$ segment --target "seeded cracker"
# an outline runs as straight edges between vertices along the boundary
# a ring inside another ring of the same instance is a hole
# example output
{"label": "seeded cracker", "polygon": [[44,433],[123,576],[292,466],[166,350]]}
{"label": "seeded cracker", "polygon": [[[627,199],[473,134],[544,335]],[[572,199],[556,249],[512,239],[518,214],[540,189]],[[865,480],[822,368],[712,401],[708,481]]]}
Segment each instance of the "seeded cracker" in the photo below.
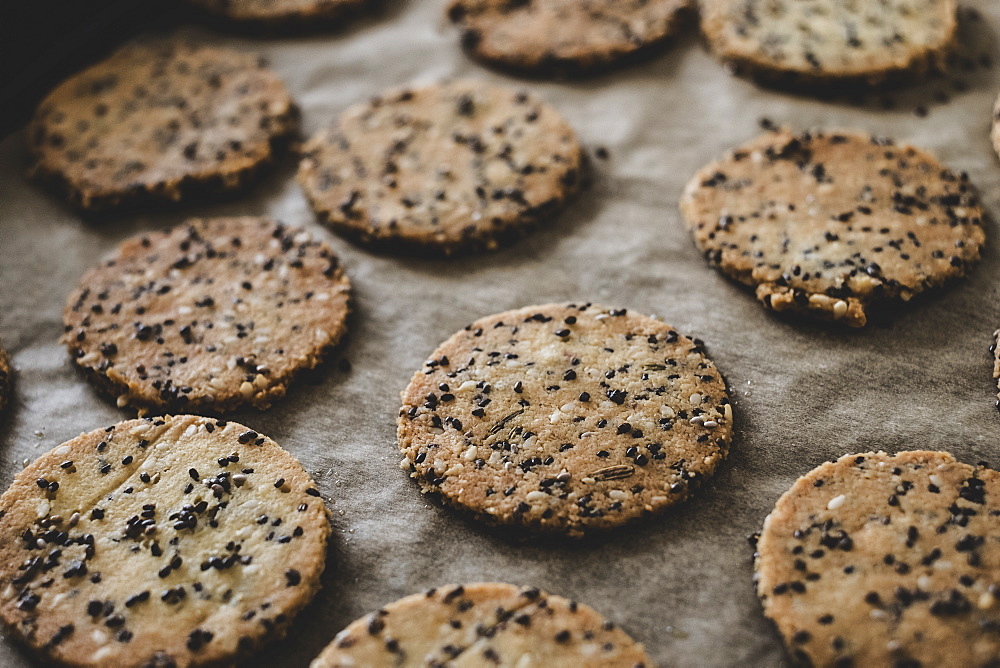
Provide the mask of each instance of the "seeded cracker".
{"label": "seeded cracker", "polygon": [[549,220],[578,188],[583,152],[572,129],[555,110],[524,93],[465,80],[419,88],[395,90],[348,109],[333,126],[318,133],[306,144],[298,178],[315,212],[337,232],[369,244],[444,254],[495,249]]}
{"label": "seeded cracker", "polygon": [[0,500],[0,616],[15,636],[45,659],[70,666],[177,666],[225,664],[282,635],[292,619],[319,589],[329,531],[326,511],[313,482],[297,460],[271,440],[238,424],[187,415],[134,420],[79,436],[48,452],[20,473]]}
{"label": "seeded cracker", "polygon": [[489,666],[507,667],[540,666],[555,668],[641,668],[653,665],[641,646],[590,607],[534,589],[496,583],[480,583],[463,585],[448,585],[403,598],[354,622],[338,634],[331,644],[312,663],[310,668],[340,668],[350,666],[394,666],[401,668],[435,665],[462,667]]}
{"label": "seeded cracker", "polygon": [[845,456],[833,463],[826,463],[799,479],[782,497],[764,523],[756,555],[757,589],[767,615],[775,622],[794,656],[810,666],[995,666],[1000,653],[1000,542],[1000,475],[991,469],[958,463],[949,453],[918,451],[888,455],[884,452]]}
{"label": "seeded cracker", "polygon": [[349,306],[349,281],[332,249],[303,230],[260,218],[220,218],[189,221],[166,232],[140,236],[123,243],[114,256],[86,274],[64,308],[65,341],[74,360],[98,386],[117,398],[118,405],[147,410],[177,409],[227,411],[246,403],[263,410],[283,394],[298,371],[315,367],[344,334]]}
{"label": "seeded cracker", "polygon": [[398,422],[398,443],[405,456],[402,464],[424,489],[490,523],[521,525],[530,529],[579,536],[588,531],[615,527],[687,499],[727,454],[732,434],[732,413],[723,379],[700,345],[657,320],[628,312],[589,304],[552,304],[528,307],[482,318],[446,341],[432,355],[405,390]]}
{"label": "seeded cracker", "polygon": [[366,4],[369,0],[188,0],[193,4],[215,14],[236,22],[271,24],[303,23],[329,20],[338,18]]}
{"label": "seeded cracker", "polygon": [[907,75],[919,76],[942,66],[955,41],[957,26],[957,0],[786,0],[749,2],[742,0],[700,0],[701,27],[711,49],[718,58],[735,69],[777,82],[809,85],[839,83],[875,85]]}
{"label": "seeded cracker", "polygon": [[272,158],[277,143],[297,131],[297,111],[282,81],[251,55],[220,48],[192,46],[174,40],[126,46],[105,60],[64,81],[42,101],[28,127],[27,140],[31,163],[29,175],[58,189],[72,204],[86,210],[108,209],[121,205],[152,201],[177,201],[193,195],[240,189]]}
{"label": "seeded cracker", "polygon": [[870,312],[891,301],[908,301],[919,293],[965,275],[979,259],[984,241],[984,213],[966,175],[950,172],[928,153],[914,147],[849,131],[811,132],[797,134],[782,130],[758,138],[698,172],[688,184],[680,205],[696,244],[712,265],[755,290],[758,300],[774,311],[795,311],[857,327],[865,326]]}
{"label": "seeded cracker", "polygon": [[556,73],[595,69],[632,56],[675,35],[680,25],[681,11],[692,3],[687,0],[600,0],[582,3],[576,0],[450,0],[448,17],[462,28],[462,45],[479,59],[514,68]]}

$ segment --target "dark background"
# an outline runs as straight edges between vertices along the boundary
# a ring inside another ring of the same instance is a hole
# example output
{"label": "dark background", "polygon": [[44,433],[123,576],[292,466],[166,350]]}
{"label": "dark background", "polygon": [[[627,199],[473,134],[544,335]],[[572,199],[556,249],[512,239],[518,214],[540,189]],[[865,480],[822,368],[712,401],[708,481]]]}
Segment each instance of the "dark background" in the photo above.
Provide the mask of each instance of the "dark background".
{"label": "dark background", "polygon": [[99,59],[130,37],[147,28],[168,28],[178,24],[189,11],[182,3],[165,0],[35,0],[19,2],[7,1],[0,3],[0,89],[0,137],[5,137],[27,120],[34,106],[51,88],[68,75]]}

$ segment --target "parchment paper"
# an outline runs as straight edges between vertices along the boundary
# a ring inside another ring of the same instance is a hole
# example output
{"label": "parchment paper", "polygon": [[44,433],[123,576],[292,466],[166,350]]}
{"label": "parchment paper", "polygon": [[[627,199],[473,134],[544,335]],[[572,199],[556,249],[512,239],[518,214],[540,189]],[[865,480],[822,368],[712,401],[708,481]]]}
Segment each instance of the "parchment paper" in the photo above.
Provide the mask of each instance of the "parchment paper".
{"label": "parchment paper", "polygon": [[[778,635],[763,616],[752,586],[751,550],[746,540],[796,477],[829,458],[870,449],[947,449],[964,461],[1000,463],[998,420],[988,347],[999,320],[1000,264],[993,221],[984,260],[972,277],[863,331],[832,330],[822,325],[784,320],[765,312],[748,293],[707,267],[682,224],[676,205],[685,182],[703,163],[758,134],[760,117],[796,127],[855,127],[919,144],[935,152],[954,169],[968,171],[994,216],[1000,208],[1000,167],[988,140],[991,105],[1000,87],[995,70],[967,63],[968,72],[897,93],[869,95],[865,105],[792,96],[731,77],[703,50],[692,25],[672,47],[647,62],[583,81],[518,80],[489,70],[463,57],[454,32],[443,26],[441,0],[408,0],[342,32],[301,37],[241,38],[196,27],[186,33],[266,55],[301,104],[307,136],[348,106],[391,85],[456,76],[476,77],[531,89],[566,114],[590,148],[605,146],[611,159],[594,159],[593,187],[546,229],[497,254],[443,262],[373,254],[333,236],[316,223],[293,179],[295,161],[288,157],[244,199],[91,224],[23,179],[23,135],[17,132],[0,145],[0,338],[13,356],[16,382],[13,404],[0,425],[0,484],[5,489],[23,463],[73,436],[132,417],[99,394],[74,370],[59,340],[63,302],[82,273],[130,235],[174,225],[190,215],[268,215],[321,232],[343,257],[356,289],[350,333],[333,362],[300,383],[268,412],[243,411],[231,417],[270,436],[298,457],[314,476],[331,509],[334,534],[321,593],[294,624],[288,638],[257,657],[255,665],[305,666],[342,627],[363,614],[402,596],[444,583],[492,580],[535,585],[591,604],[644,643],[660,666],[772,666],[789,664]],[[687,334],[701,338],[732,387],[737,426],[731,457],[695,499],[664,516],[583,544],[533,540],[522,541],[472,522],[426,498],[399,468],[394,426],[399,393],[428,354],[450,334],[484,314],[554,300],[595,300],[658,316]],[[1000,4],[969,1],[984,17],[962,27],[972,53],[994,52],[994,34],[1000,27]],[[24,666],[28,662],[8,637],[0,643],[0,666]],[[927,106],[926,119],[913,113],[917,105]],[[350,360],[351,371],[339,369],[339,358]]]}

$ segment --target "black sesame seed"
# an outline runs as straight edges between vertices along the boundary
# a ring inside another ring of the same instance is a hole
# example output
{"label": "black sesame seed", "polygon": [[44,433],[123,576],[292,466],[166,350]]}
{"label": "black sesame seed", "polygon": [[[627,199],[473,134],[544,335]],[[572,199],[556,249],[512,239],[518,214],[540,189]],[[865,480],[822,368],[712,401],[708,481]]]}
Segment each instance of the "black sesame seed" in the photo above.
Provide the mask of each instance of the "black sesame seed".
{"label": "black sesame seed", "polygon": [[150,597],[150,593],[148,590],[139,593],[128,598],[125,603],[125,606],[131,608],[139,603],[147,601]]}

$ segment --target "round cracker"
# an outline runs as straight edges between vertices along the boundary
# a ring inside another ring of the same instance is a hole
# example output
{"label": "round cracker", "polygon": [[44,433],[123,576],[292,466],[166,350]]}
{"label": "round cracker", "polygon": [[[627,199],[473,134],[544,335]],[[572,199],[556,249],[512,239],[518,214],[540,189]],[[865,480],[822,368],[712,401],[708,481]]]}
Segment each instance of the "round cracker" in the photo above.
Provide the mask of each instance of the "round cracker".
{"label": "round cracker", "polygon": [[883,452],[844,456],[835,462],[824,464],[799,479],[780,499],[764,523],[756,555],[757,589],[767,616],[774,620],[795,658],[814,666],[982,666],[993,665],[1000,654],[1000,541],[1000,474],[990,469],[959,463],[949,453],[918,451],[888,455]]}
{"label": "round cracker", "polygon": [[211,13],[232,21],[244,23],[274,24],[301,23],[317,21],[326,21],[338,18],[367,4],[370,0],[188,0],[193,4]]}
{"label": "round cracker", "polygon": [[0,616],[18,639],[47,660],[71,666],[179,666],[227,663],[284,634],[286,627],[318,590],[330,530],[325,509],[312,480],[296,459],[269,439],[239,424],[184,415],[132,420],[84,434],[53,449],[18,474],[9,490],[0,499]]}
{"label": "round cracker", "polygon": [[392,91],[346,110],[334,126],[318,133],[306,144],[298,178],[316,214],[337,231],[364,243],[449,254],[461,251],[492,250],[547,221],[579,186],[583,152],[571,127],[556,111],[527,94],[469,80]]}
{"label": "round cracker", "polygon": [[354,622],[344,629],[311,664],[311,668],[339,668],[349,666],[394,666],[405,668],[432,665],[467,666],[545,666],[555,668],[640,668],[653,665],[642,647],[625,633],[588,606],[532,588],[521,588],[501,583],[477,583],[462,585],[449,585],[401,599]]}
{"label": "round cracker", "polygon": [[196,46],[177,41],[160,41],[126,46],[107,59],[65,80],[40,103],[26,133],[31,162],[29,175],[55,187],[75,205],[90,211],[147,201],[177,201],[196,194],[216,193],[241,188],[273,157],[277,143],[297,131],[297,110],[282,81],[254,56],[216,47]]}
{"label": "round cracker", "polygon": [[818,84],[843,83],[875,86],[903,75],[921,75],[944,64],[946,56],[954,45],[957,28],[957,0],[891,0],[876,2],[843,2],[839,0],[774,0],[764,3],[748,3],[741,0],[700,0],[701,27],[711,49],[718,58],[737,71],[744,71],[766,79],[793,84]]}
{"label": "round cracker", "polygon": [[297,372],[318,366],[325,352],[338,343],[345,332],[349,305],[349,281],[332,249],[305,231],[265,219],[247,218],[194,219],[165,232],[143,235],[124,242],[113,257],[87,273],[69,299],[64,311],[65,341],[74,360],[97,385],[117,398],[118,404],[146,410],[181,409],[227,411],[246,403],[263,410],[283,395]]}
{"label": "round cracker", "polygon": [[574,0],[452,0],[448,7],[448,17],[462,28],[462,45],[479,59],[509,67],[548,72],[578,71],[599,68],[627,58],[662,42],[678,31],[681,12],[692,3],[688,0],[600,0],[584,3]]}
{"label": "round cracker", "polygon": [[758,299],[774,311],[796,311],[858,327],[865,326],[869,313],[889,301],[907,301],[924,291],[964,275],[979,259],[985,239],[983,210],[965,174],[953,174],[928,153],[911,146],[850,131],[792,133],[784,130],[762,136],[699,171],[687,186],[680,206],[697,245],[711,264],[734,279],[755,288]]}
{"label": "round cracker", "polygon": [[486,521],[578,536],[590,530],[611,528],[664,509],[689,497],[727,454],[732,432],[732,413],[723,379],[700,345],[660,321],[624,310],[583,303],[534,306],[482,318],[445,341],[414,376],[404,394],[398,422],[398,443],[405,456],[402,465],[428,491]]}

